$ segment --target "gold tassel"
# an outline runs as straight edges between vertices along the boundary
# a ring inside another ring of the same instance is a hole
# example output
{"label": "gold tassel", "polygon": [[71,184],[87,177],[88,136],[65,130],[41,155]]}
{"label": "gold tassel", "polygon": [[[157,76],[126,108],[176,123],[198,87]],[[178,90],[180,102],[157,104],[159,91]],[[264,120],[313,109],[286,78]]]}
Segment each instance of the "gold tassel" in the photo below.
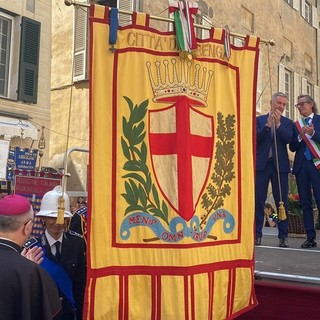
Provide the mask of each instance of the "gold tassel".
{"label": "gold tassel", "polygon": [[60,196],[58,200],[58,216],[57,214],[56,224],[64,224],[64,219],[65,205],[65,201],[64,197]]}
{"label": "gold tassel", "polygon": [[284,220],[288,219],[287,218],[285,210],[284,204],[281,200],[279,203],[279,213],[278,218],[280,221]]}

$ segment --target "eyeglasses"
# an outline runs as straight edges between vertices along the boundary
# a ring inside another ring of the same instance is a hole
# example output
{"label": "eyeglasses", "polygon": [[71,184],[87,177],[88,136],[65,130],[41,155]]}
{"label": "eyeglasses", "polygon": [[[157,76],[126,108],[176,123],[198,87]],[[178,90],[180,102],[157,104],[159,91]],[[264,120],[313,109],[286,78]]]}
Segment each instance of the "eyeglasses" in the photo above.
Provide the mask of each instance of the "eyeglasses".
{"label": "eyeglasses", "polygon": [[310,102],[301,102],[295,105],[296,108],[298,108],[305,106],[303,105]]}

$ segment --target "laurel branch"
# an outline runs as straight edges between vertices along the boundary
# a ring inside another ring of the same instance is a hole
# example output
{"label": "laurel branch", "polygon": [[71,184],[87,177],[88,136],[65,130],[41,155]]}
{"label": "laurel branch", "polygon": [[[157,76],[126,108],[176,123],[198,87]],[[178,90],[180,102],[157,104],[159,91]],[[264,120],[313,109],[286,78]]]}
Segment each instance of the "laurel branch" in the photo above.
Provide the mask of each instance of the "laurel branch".
{"label": "laurel branch", "polygon": [[124,164],[123,169],[129,172],[121,177],[125,179],[125,193],[121,194],[128,204],[128,206],[125,211],[125,215],[133,212],[140,211],[146,212],[161,219],[168,224],[168,206],[164,201],[160,201],[158,192],[155,185],[152,181],[151,174],[146,163],[147,159],[147,147],[144,141],[146,134],[144,118],[147,112],[149,100],[145,100],[139,105],[134,105],[130,98],[124,96],[130,110],[130,114],[128,118],[122,117],[123,136],[121,136],[121,143],[123,154],[127,160]]}

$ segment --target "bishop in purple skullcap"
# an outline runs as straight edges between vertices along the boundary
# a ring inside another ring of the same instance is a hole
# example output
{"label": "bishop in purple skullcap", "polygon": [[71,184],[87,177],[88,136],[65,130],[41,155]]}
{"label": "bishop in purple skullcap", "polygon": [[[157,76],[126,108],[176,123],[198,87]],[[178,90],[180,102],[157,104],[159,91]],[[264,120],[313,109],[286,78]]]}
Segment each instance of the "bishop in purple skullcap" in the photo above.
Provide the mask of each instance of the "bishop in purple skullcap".
{"label": "bishop in purple skullcap", "polygon": [[0,199],[0,215],[15,216],[21,215],[26,213],[31,209],[31,205],[28,199],[24,197],[19,195],[14,194],[12,195],[8,195]]}

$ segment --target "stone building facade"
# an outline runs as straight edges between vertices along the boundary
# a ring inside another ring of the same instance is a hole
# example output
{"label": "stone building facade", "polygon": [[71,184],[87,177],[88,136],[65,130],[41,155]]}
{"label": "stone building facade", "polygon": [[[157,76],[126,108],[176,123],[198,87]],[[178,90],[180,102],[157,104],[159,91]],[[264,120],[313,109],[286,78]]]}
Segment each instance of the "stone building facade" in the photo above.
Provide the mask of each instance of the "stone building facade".
{"label": "stone building facade", "polygon": [[[51,56],[51,3],[46,0],[12,0],[10,1],[1,1],[0,6],[0,141],[9,141],[11,147],[30,148],[38,148],[38,141],[42,135],[43,141],[49,139],[50,117],[50,102]],[[46,145],[42,144],[43,155],[41,164],[45,166],[49,164],[49,145],[47,140]],[[41,136],[42,128],[46,128]]]}
{"label": "stone building facade", "polygon": [[[302,93],[308,93],[319,103],[319,23],[318,19],[319,3],[315,0],[275,0],[271,1],[241,0],[228,1],[220,0],[198,0],[199,9],[195,19],[196,25],[203,25],[206,29],[197,29],[197,37],[206,37],[210,26],[218,28],[224,28],[228,27],[232,35],[232,44],[242,46],[242,35],[255,35],[261,38],[259,70],[257,94],[257,114],[269,112],[271,93],[278,91],[282,91],[288,94],[290,100],[285,114],[292,119],[296,119],[298,115],[295,109],[296,97]],[[89,39],[88,20],[88,7],[82,6],[65,6],[63,0],[53,0],[52,5],[52,57],[50,165],[57,168],[62,165],[65,152],[70,148],[76,146],[89,148],[89,76],[88,43]],[[138,0],[98,0],[86,2],[97,3],[112,6],[117,6],[122,10],[146,12],[152,16],[169,18],[168,1]],[[70,172],[73,178],[68,181],[67,190],[82,191],[86,190],[87,176],[88,155],[80,152],[70,156]],[[151,25],[163,31],[173,30],[171,23],[151,19]],[[130,17],[122,14],[120,18],[120,24],[130,23]],[[75,3],[70,0],[65,3]]]}

